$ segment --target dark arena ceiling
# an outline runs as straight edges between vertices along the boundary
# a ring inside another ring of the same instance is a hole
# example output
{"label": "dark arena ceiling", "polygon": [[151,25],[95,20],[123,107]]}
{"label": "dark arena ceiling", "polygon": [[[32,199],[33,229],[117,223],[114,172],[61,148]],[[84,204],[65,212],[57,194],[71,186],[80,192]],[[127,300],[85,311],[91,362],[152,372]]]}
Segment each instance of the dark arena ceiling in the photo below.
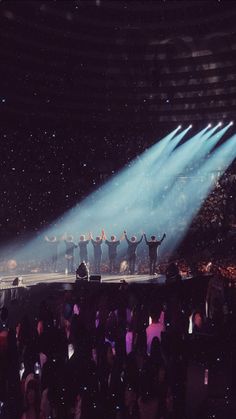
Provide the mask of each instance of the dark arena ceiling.
{"label": "dark arena ceiling", "polygon": [[144,127],[148,125],[154,129],[161,124],[174,124],[188,121],[200,123],[234,119],[236,105],[236,1],[141,1],[83,0],[77,1],[6,1],[1,3],[1,67],[3,72],[1,94],[1,120],[5,123],[59,125],[94,128],[104,125],[110,125],[114,128]]}

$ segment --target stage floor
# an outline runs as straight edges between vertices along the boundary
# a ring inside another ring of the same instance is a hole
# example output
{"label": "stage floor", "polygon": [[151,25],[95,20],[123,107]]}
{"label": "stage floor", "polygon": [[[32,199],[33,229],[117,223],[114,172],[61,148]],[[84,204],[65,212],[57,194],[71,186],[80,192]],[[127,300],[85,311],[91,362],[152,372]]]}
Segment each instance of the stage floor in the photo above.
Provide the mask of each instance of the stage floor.
{"label": "stage floor", "polygon": [[[12,288],[12,283],[17,276],[20,280],[20,285],[26,287],[30,287],[36,285],[40,283],[75,283],[75,275],[60,273],[29,273],[31,274],[19,275],[2,275],[0,278],[0,290],[5,289]],[[166,279],[165,275],[155,275],[154,277],[149,275],[126,275],[118,274],[114,275],[104,274],[101,277],[101,282],[104,283],[115,284],[120,283],[124,281],[128,283],[150,284],[150,283],[154,284],[155,283],[160,285],[165,283]]]}

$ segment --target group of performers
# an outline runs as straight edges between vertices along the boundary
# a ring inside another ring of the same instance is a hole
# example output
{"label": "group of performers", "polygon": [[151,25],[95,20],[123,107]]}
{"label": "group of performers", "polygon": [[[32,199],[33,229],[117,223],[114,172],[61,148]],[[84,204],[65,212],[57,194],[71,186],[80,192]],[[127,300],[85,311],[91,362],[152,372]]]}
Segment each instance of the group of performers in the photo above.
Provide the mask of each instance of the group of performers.
{"label": "group of performers", "polygon": [[165,232],[159,241],[155,235],[152,235],[150,240],[148,240],[145,232],[138,241],[134,235],[129,239],[125,230],[119,241],[115,235],[111,235],[110,240],[107,239],[104,230],[102,230],[101,235],[94,239],[91,232],[86,240],[85,234],[80,236],[78,244],[74,242],[73,236],[69,235],[70,236],[65,235],[59,240],[54,236],[49,237],[45,235],[45,240],[49,243],[52,250],[53,250],[51,258],[52,270],[56,272],[57,256],[57,246],[59,241],[63,240],[66,246],[65,257],[67,261],[67,273],[74,273],[74,252],[76,248],[79,248],[79,253],[80,263],[84,262],[88,264],[88,244],[91,242],[93,246],[94,258],[94,273],[100,274],[102,253],[102,243],[104,242],[108,247],[109,269],[110,274],[115,273],[117,256],[117,249],[123,239],[126,239],[128,245],[127,250],[127,260],[130,274],[135,274],[135,268],[136,258],[137,252],[137,248],[140,243],[144,239],[149,248],[149,271],[150,275],[154,275],[156,270],[158,248],[166,236]]}

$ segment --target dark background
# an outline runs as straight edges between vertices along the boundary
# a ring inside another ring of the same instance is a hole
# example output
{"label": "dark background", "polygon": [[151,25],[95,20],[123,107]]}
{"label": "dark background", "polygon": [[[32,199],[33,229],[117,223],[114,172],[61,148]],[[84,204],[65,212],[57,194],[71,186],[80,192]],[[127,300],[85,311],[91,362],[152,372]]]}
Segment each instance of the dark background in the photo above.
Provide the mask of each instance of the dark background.
{"label": "dark background", "polygon": [[[0,177],[0,226],[2,239],[15,237],[27,232],[37,231],[62,214],[157,140],[181,123],[184,127],[193,122],[193,132],[203,128],[207,123],[221,120],[226,123],[234,119],[236,106],[236,1],[127,1],[71,1],[1,1],[0,6],[0,30],[1,34],[0,59],[1,80],[0,97]],[[232,127],[228,135],[234,132]]]}

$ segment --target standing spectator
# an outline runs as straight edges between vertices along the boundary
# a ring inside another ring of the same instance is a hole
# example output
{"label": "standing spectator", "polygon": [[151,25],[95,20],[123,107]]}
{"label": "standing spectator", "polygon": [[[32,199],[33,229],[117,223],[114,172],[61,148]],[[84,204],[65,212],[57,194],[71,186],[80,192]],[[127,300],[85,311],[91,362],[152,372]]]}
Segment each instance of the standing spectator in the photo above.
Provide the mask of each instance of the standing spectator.
{"label": "standing spectator", "polygon": [[25,407],[23,415],[22,414],[21,419],[39,419],[40,409],[40,400],[39,387],[37,381],[33,379],[29,379],[31,380],[27,383],[25,397]]}
{"label": "standing spectator", "polygon": [[151,314],[151,318],[152,322],[151,323],[146,329],[147,343],[147,353],[150,354],[151,344],[154,337],[157,337],[161,342],[161,333],[165,331],[164,316],[164,311],[156,311]]}
{"label": "standing spectator", "polygon": [[1,401],[5,401],[6,394],[7,388],[7,364],[8,356],[7,356],[9,348],[8,347],[9,328],[8,327],[8,311],[7,307],[4,306],[1,310],[0,323],[0,399]]}
{"label": "standing spectator", "polygon": [[121,409],[122,405],[123,385],[122,385],[120,364],[114,352],[110,343],[105,341],[102,348],[99,359],[98,368],[98,374],[100,386],[101,403],[102,409],[104,413],[104,418],[115,419],[119,410]]}

